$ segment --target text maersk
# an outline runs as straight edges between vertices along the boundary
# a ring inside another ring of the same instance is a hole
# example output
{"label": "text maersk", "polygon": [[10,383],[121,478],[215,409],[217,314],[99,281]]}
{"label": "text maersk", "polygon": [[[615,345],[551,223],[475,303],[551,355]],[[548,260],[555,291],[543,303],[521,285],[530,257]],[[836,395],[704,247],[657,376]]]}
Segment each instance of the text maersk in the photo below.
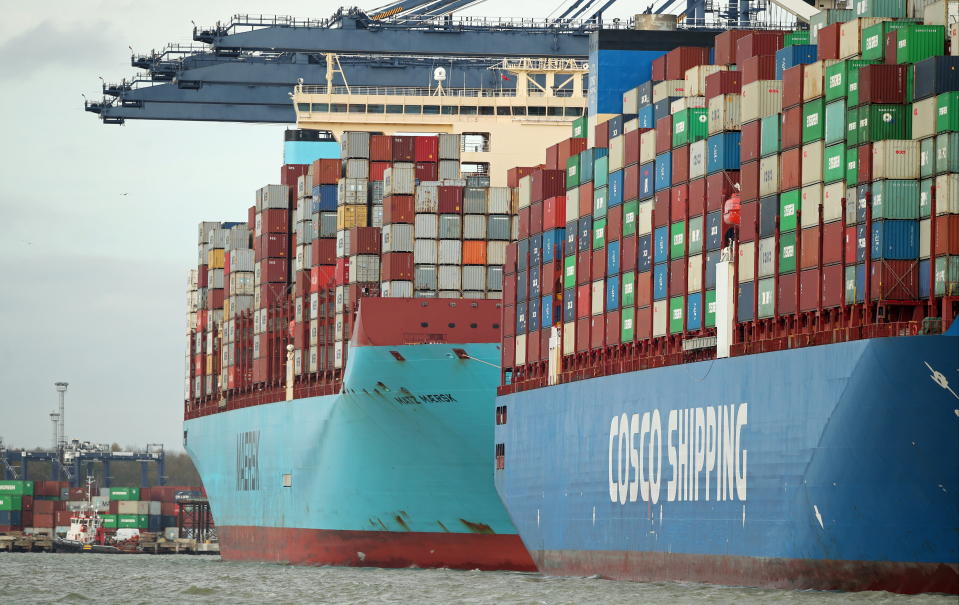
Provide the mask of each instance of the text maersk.
{"label": "text maersk", "polygon": [[[640,501],[656,504],[660,501],[663,481],[663,445],[665,441],[667,462],[672,471],[666,485],[665,501],[745,501],[747,493],[747,450],[743,448],[742,433],[748,421],[748,403],[671,410],[663,414],[657,409],[643,413],[624,414],[612,417],[610,424],[608,459],[609,494],[611,501],[623,504]],[[662,418],[666,414],[665,440],[663,433]]]}

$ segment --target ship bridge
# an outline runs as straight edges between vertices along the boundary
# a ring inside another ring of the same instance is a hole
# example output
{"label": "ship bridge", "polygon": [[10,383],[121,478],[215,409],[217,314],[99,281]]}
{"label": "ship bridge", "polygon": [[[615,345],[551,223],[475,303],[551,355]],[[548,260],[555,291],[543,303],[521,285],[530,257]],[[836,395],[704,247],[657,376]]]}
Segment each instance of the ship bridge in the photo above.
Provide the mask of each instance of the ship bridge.
{"label": "ship bridge", "polygon": [[342,132],[352,130],[367,130],[393,134],[420,132],[462,134],[461,159],[465,172],[490,174],[495,181],[504,179],[508,168],[529,163],[531,158],[539,156],[543,148],[570,137],[570,123],[585,113],[587,100],[584,85],[587,63],[574,59],[506,59],[491,68],[516,81],[513,88],[445,88],[441,73],[433,87],[380,87],[333,85],[335,70],[328,71],[326,85],[297,84],[292,93],[298,128],[332,131],[338,139]]}

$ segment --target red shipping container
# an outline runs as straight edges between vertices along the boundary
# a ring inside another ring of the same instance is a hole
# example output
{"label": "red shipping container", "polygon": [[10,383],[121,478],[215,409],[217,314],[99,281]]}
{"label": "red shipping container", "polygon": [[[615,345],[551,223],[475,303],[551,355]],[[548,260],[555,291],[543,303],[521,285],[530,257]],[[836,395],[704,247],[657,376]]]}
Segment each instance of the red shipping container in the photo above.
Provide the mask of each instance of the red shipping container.
{"label": "red shipping container", "polygon": [[335,283],[338,285],[344,285],[348,283],[349,279],[349,258],[339,257],[337,260],[334,276]]}
{"label": "red shipping container", "polygon": [[719,71],[705,77],[705,96],[708,100],[715,97],[727,94],[741,94],[742,73],[738,71]]}
{"label": "red shipping container", "polygon": [[669,205],[670,213],[670,222],[675,222],[685,220],[688,214],[687,204],[688,204],[688,185],[678,185],[670,188],[670,201]]}
{"label": "red shipping container", "polygon": [[577,352],[584,352],[589,350],[590,332],[590,317],[577,318],[576,325],[575,343]]}
{"label": "red shipping container", "polygon": [[853,264],[857,262],[857,248],[858,244],[857,235],[857,228],[854,224],[853,226],[846,227],[844,241],[844,260],[846,264]]}
{"label": "red shipping container", "polygon": [[286,164],[281,166],[281,174],[280,183],[289,187],[294,191],[296,190],[299,177],[306,175],[310,168],[310,164]]}
{"label": "red shipping container", "polygon": [[415,164],[414,173],[415,179],[420,182],[425,181],[434,181],[438,180],[438,164],[429,162],[419,162]]}
{"label": "red shipping container", "polygon": [[385,169],[392,167],[390,162],[384,162],[374,161],[370,163],[370,181],[382,181],[384,178]]}
{"label": "red shipping container", "polygon": [[260,214],[260,234],[273,233],[286,234],[290,232],[289,211],[284,209],[265,209]]}
{"label": "red shipping container", "polygon": [[801,148],[797,147],[783,151],[780,157],[780,191],[787,191],[801,187],[801,177],[802,163]]}
{"label": "red shipping container", "polygon": [[595,315],[590,318],[590,348],[594,350],[605,348],[605,315]]}
{"label": "red shipping container", "polygon": [[858,88],[859,94],[859,103],[864,104],[901,104],[906,103],[906,85],[908,65],[897,65],[875,64],[860,68]]}
{"label": "red shipping container", "polygon": [[513,242],[507,245],[505,253],[505,263],[503,267],[504,273],[506,275],[512,275],[516,273],[517,263],[518,247],[516,242]]}
{"label": "red shipping container", "polygon": [[592,181],[579,185],[579,203],[578,208],[580,217],[584,217],[592,214],[594,199],[594,187]]}
{"label": "red shipping container", "polygon": [[543,202],[534,202],[529,206],[530,212],[529,227],[530,235],[535,235],[543,232]]}
{"label": "red shipping container", "polygon": [[247,223],[247,228],[251,231],[255,231],[256,207],[255,205],[248,208]]}
{"label": "red shipping container", "polygon": [[742,201],[746,201],[757,200],[759,196],[759,162],[755,160],[746,163],[742,163],[740,173],[741,195]]}
{"label": "red shipping container", "polygon": [[689,178],[689,146],[682,146],[673,150],[671,156],[672,169],[671,180],[671,185],[677,185],[686,182]]}
{"label": "red shipping container", "polygon": [[613,345],[620,344],[621,326],[620,311],[618,310],[607,312],[605,318],[605,337],[606,345]]}
{"label": "red shipping container", "polygon": [[261,308],[268,308],[280,306],[285,306],[287,301],[286,290],[286,285],[283,281],[282,283],[261,283],[260,290],[260,304]]}
{"label": "red shipping container", "polygon": [[706,210],[707,198],[707,178],[699,178],[689,182],[688,187],[688,209],[689,216],[698,216],[704,214]]}
{"label": "red shipping container", "polygon": [[591,279],[594,281],[606,277],[607,259],[607,248],[602,248],[597,250],[593,250],[591,254]]}
{"label": "red shipping container", "polygon": [[54,501],[50,500],[36,500],[34,503],[34,512],[41,514],[49,514],[54,513]]}
{"label": "red shipping container", "polygon": [[584,137],[572,137],[562,140],[557,144],[558,152],[558,164],[556,168],[561,170],[565,170],[567,161],[572,155],[578,154],[586,149],[587,139]]}
{"label": "red shipping container", "polygon": [[653,60],[651,68],[651,77],[652,81],[662,81],[667,79],[666,74],[666,57],[665,54]]}
{"label": "red shipping container", "polygon": [[863,184],[868,183],[872,181],[872,144],[868,143],[862,145],[857,148],[857,184]]}
{"label": "red shipping container", "polygon": [[709,48],[701,47],[684,46],[675,48],[666,54],[666,80],[681,80],[685,79],[686,70],[697,65],[709,65]]}
{"label": "red shipping container", "polygon": [[50,522],[50,525],[37,525],[40,527],[67,526],[71,525],[70,520],[72,513],[69,511],[60,511],[53,515],[35,515],[34,523]]}
{"label": "red shipping container", "polygon": [[394,136],[392,143],[392,153],[394,162],[415,162],[416,152],[415,154],[416,136]]}
{"label": "red shipping container", "polygon": [[86,500],[88,496],[86,488],[78,487],[71,487],[68,491],[68,500],[75,501]]}
{"label": "red shipping container", "polygon": [[566,174],[564,170],[544,170],[532,172],[530,184],[531,202],[535,202],[544,200],[550,197],[561,196],[565,195],[566,190],[565,185]]}
{"label": "red shipping container", "polygon": [[576,309],[578,318],[588,318],[591,314],[591,284],[588,283],[577,286],[577,296]]}
{"label": "red shipping container", "polygon": [[389,224],[404,223],[409,224],[413,224],[415,214],[414,197],[410,195],[392,195],[384,198],[383,211],[383,224]]}
{"label": "red shipping container", "polygon": [[670,220],[670,213],[669,209],[670,199],[670,192],[668,189],[659,191],[654,194],[654,203],[652,217],[654,227],[661,227],[669,224]]}
{"label": "red shipping container", "polygon": [[818,39],[817,46],[817,61],[830,60],[839,60],[839,48],[840,30],[842,23],[834,23],[820,29],[817,35]]}
{"label": "red shipping container", "polygon": [[596,124],[594,131],[594,148],[608,148],[609,137],[608,128],[608,124],[606,121]]}
{"label": "red shipping container", "polygon": [[[502,360],[501,364],[503,368],[512,368],[515,364],[515,340],[514,336],[505,336],[502,340],[502,345],[501,356]],[[507,321],[504,323],[508,324],[513,323],[512,321]]]}
{"label": "red shipping container", "polygon": [[636,305],[640,307],[647,306],[652,304],[652,281],[653,271],[645,271],[637,274],[635,281],[635,297]]}
{"label": "red shipping container", "polygon": [[223,302],[225,297],[225,293],[223,289],[210,289],[208,294],[209,298],[209,304],[210,308],[215,309],[223,309]]}
{"label": "red shipping container", "polygon": [[[584,251],[577,254],[577,265],[576,272],[577,284],[587,284],[593,279],[592,272],[592,251]],[[603,276],[601,274],[597,277]]]}
{"label": "red shipping container", "polygon": [[516,302],[516,274],[504,276],[503,287],[503,303],[511,305]]}
{"label": "red shipping container", "polygon": [[521,240],[528,237],[530,233],[530,207],[519,209],[518,215],[519,219],[518,224],[518,235]]}
{"label": "red shipping container", "polygon": [[178,514],[177,506],[175,502],[165,500],[161,502],[161,515],[166,516],[172,516]]}
{"label": "red shipping container", "polygon": [[335,265],[335,257],[332,263],[320,266],[315,266],[311,268],[311,292],[318,292],[323,289],[333,287],[334,283]]}
{"label": "red shipping container", "polygon": [[558,294],[562,293],[562,285],[563,271],[562,260],[550,263],[545,263],[542,267],[542,274],[540,282],[541,295]]}
{"label": "red shipping container", "polygon": [[741,162],[746,162],[760,159],[760,146],[761,124],[761,120],[756,120],[742,125],[740,155]]}
{"label": "red shipping container", "polygon": [[790,274],[779,275],[777,282],[777,293],[776,306],[778,315],[788,315],[795,314],[797,309],[797,299],[798,295],[797,286],[797,273],[788,273]]}
{"label": "red shipping container", "polygon": [[289,243],[290,237],[287,233],[266,233],[258,238],[258,243],[257,256],[259,259],[270,258],[288,258],[290,245]]}
{"label": "red shipping container", "polygon": [[335,264],[336,250],[336,240],[331,238],[313,240],[312,244],[312,262],[313,266],[322,265],[331,265]]}
{"label": "red shipping container", "polygon": [[555,144],[546,148],[545,160],[546,168],[549,169],[559,169],[559,144]]}
{"label": "red shipping container", "polygon": [[669,261],[670,265],[669,270],[669,286],[668,288],[669,296],[677,296],[685,294],[687,289],[687,260],[685,257]]}
{"label": "red shipping container", "polygon": [[[293,280],[294,284],[294,296],[303,296],[309,293],[310,281],[311,276],[309,270],[303,270],[294,272]],[[144,498],[142,494],[141,492],[141,498]]]}
{"label": "red shipping container", "polygon": [[639,165],[634,163],[625,167],[623,171],[624,175],[623,191],[624,201],[630,201],[638,199],[640,187],[639,170]]}
{"label": "red shipping container", "polygon": [[527,349],[527,363],[530,363],[540,361],[540,340],[538,331],[535,331],[528,334],[526,339]]}
{"label": "red shipping container", "polygon": [[740,182],[740,171],[721,171],[708,175],[705,180],[706,186],[706,212],[711,212],[723,209],[725,201],[734,193],[737,192],[737,187]]}
{"label": "red shipping container", "polygon": [[758,206],[758,202],[754,200],[742,202],[740,208],[740,218],[739,241],[746,242],[754,241],[757,236]]}
{"label": "red shipping container", "polygon": [[891,65],[896,64],[897,60],[897,51],[898,35],[897,31],[891,31],[886,34],[884,48],[884,63]]}
{"label": "red shipping container", "polygon": [[637,260],[637,239],[635,235],[631,235],[622,237],[621,252],[621,268],[622,272],[630,272],[636,270]]}
{"label": "red shipping container", "polygon": [[342,173],[342,163],[340,159],[319,159],[314,161],[313,166],[313,185],[336,185],[341,177]]}
{"label": "red shipping container", "polygon": [[826,308],[837,307],[842,306],[845,300],[846,292],[845,270],[841,264],[837,265],[828,265],[822,268],[822,306]]}
{"label": "red shipping container", "polygon": [[775,67],[776,67],[775,55],[759,55],[748,58],[741,64],[742,78],[742,86],[761,80],[774,80],[776,75]]}
{"label": "red shipping container", "polygon": [[786,149],[802,145],[802,131],[803,127],[802,106],[796,106],[783,111],[782,115],[781,138],[781,148]]}
{"label": "red shipping container", "polygon": [[[870,288],[872,300],[899,300],[910,301],[918,299],[918,262],[914,260],[874,260],[871,264],[871,283]],[[954,215],[958,219],[959,215]]]}
{"label": "red shipping container", "polygon": [[800,64],[782,71],[782,107],[786,108],[801,104],[803,101],[803,85],[804,65]]}
{"label": "red shipping container", "polygon": [[267,258],[260,261],[260,277],[261,283],[286,283],[289,278],[289,264],[287,259],[279,258]]}
{"label": "red shipping container", "polygon": [[519,186],[519,180],[524,177],[530,174],[534,171],[542,167],[543,166],[534,166],[530,167],[516,167],[510,168],[507,172],[507,187],[515,188]]}
{"label": "red shipping container", "polygon": [[649,306],[636,309],[634,325],[634,341],[647,340],[651,338],[652,318],[652,308]]}
{"label": "red shipping container", "polygon": [[566,219],[565,212],[566,197],[564,195],[547,198],[543,203],[543,230],[560,229],[565,228]]}
{"label": "red shipping container", "polygon": [[416,162],[432,162],[434,163],[438,161],[438,136],[416,136],[414,145],[415,149],[415,158]]}
{"label": "red shipping container", "polygon": [[[744,63],[750,58],[758,56],[774,56],[779,49],[783,48],[783,42],[784,34],[780,31],[769,31],[767,32],[754,32],[739,39],[736,44],[736,64],[745,71]],[[748,83],[744,75],[743,85]],[[768,78],[755,78],[758,79],[775,79],[772,77]]]}
{"label": "red shipping container", "polygon": [[741,38],[751,34],[752,32],[748,30],[728,30],[720,33],[715,37],[714,64],[719,65],[730,65],[736,63],[737,42]]}
{"label": "red shipping container", "polygon": [[299,350],[307,349],[309,346],[309,322],[298,322],[293,325],[293,343],[295,348]]}
{"label": "red shipping container", "polygon": [[820,229],[818,226],[806,228],[801,230],[801,244],[800,267],[803,269],[818,267],[820,263],[819,253],[820,251]]}
{"label": "red shipping container", "polygon": [[[26,496],[22,496],[21,501],[21,511],[34,511],[34,496],[30,495]],[[28,525],[25,522],[24,525]]]}
{"label": "red shipping container", "polygon": [[843,259],[843,246],[844,238],[842,221],[836,221],[822,225],[822,237],[821,246],[822,254],[821,265],[827,265],[837,263],[841,263]]}
{"label": "red shipping container", "polygon": [[438,212],[441,214],[459,214],[462,212],[463,200],[463,188],[452,186],[438,186]]}
{"label": "red shipping container", "polygon": [[354,227],[349,230],[349,255],[368,254],[379,254],[381,238],[380,228],[376,227]]}
{"label": "red shipping container", "polygon": [[638,164],[640,151],[640,136],[646,129],[636,129],[625,133],[624,150],[624,166],[628,166]]}
{"label": "red shipping container", "polygon": [[393,137],[388,135],[382,135],[372,134],[370,141],[370,160],[374,162],[392,162],[393,158],[392,151],[392,145]]}
{"label": "red shipping container", "polygon": [[623,205],[618,205],[607,209],[606,241],[616,241],[622,238],[623,222]]}
{"label": "red shipping container", "polygon": [[661,118],[656,121],[655,132],[655,150],[657,154],[661,154],[669,152],[672,148],[672,116],[670,115]]}
{"label": "red shipping container", "polygon": [[959,255],[959,215],[953,214],[937,216],[935,220],[935,255]]}

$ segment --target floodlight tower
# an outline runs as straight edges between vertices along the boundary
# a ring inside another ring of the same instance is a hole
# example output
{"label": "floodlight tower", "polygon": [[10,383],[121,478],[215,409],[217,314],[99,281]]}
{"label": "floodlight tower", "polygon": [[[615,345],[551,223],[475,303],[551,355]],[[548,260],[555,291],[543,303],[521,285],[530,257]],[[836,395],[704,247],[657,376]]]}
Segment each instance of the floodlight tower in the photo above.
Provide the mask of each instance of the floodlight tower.
{"label": "floodlight tower", "polygon": [[55,387],[59,396],[59,426],[57,444],[58,449],[62,452],[65,448],[66,444],[64,424],[65,425],[64,405],[65,393],[68,386],[68,382],[56,382]]}

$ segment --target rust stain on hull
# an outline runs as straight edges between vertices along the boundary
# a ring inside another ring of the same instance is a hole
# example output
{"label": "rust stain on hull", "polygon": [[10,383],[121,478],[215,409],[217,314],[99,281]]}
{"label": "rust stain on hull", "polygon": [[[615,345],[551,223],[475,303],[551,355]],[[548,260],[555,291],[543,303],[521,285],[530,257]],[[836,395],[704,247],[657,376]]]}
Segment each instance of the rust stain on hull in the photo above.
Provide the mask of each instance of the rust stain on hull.
{"label": "rust stain on hull", "polygon": [[470,532],[480,534],[496,534],[489,525],[484,523],[477,523],[465,520],[461,518],[459,520]]}

